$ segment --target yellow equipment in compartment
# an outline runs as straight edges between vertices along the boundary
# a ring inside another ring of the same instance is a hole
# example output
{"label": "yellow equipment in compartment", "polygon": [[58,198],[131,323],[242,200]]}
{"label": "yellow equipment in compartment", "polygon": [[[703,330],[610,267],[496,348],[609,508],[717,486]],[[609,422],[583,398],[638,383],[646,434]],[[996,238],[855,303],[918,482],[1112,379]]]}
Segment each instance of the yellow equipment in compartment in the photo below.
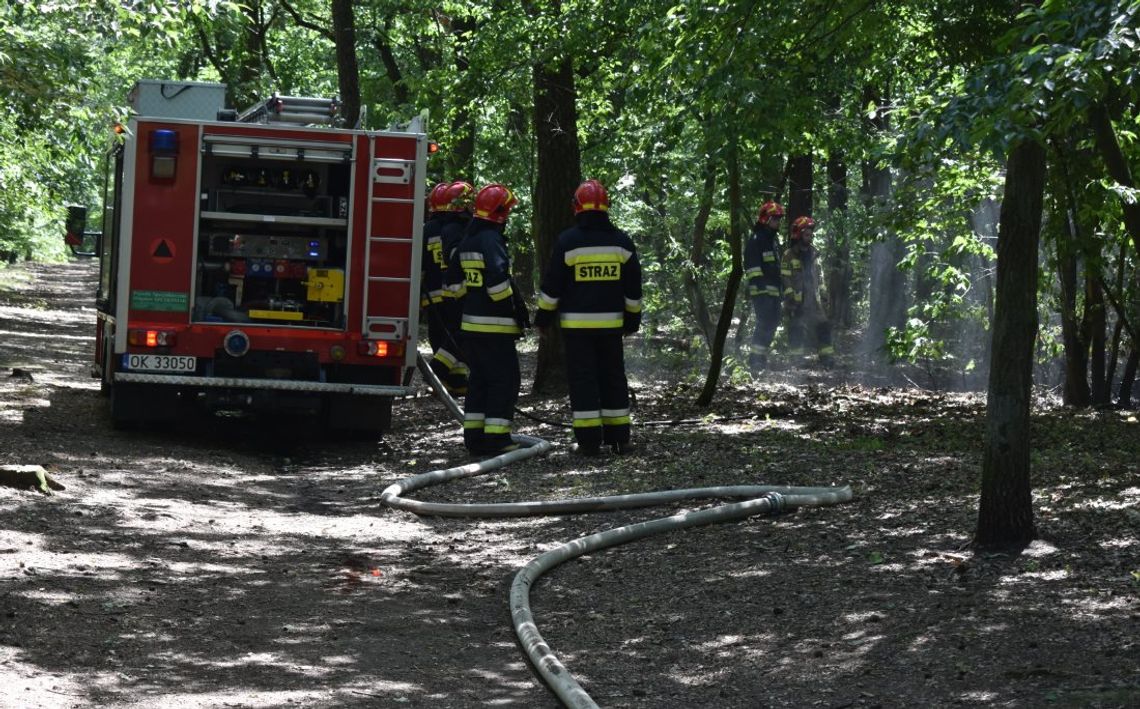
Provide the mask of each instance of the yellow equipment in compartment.
{"label": "yellow equipment in compartment", "polygon": [[310,269],[308,271],[308,280],[304,282],[307,286],[307,300],[311,302],[329,302],[338,303],[344,301],[344,269]]}

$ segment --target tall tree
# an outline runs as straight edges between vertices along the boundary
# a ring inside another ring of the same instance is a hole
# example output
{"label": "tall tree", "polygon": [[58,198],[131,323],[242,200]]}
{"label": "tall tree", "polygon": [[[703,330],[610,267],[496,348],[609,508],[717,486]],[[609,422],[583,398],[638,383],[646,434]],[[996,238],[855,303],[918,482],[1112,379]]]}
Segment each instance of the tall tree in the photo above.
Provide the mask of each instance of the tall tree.
{"label": "tall tree", "polygon": [[1041,226],[1046,162],[1044,147],[1034,139],[1023,139],[1010,150],[1002,205],[997,252],[997,290],[993,330],[992,358],[988,389],[985,444],[983,454],[981,493],[975,541],[979,546],[989,547],[1025,544],[1035,537],[1030,478],[1030,409],[1034,344],[1037,332],[1037,299],[1038,245]]}
{"label": "tall tree", "polygon": [[353,127],[357,125],[361,109],[359,73],[356,45],[356,32],[353,8],[353,0],[332,0],[331,12],[333,36],[335,44],[338,84],[341,103],[341,114],[346,126]]}
{"label": "tall tree", "polygon": [[[570,206],[574,191],[581,182],[580,148],[578,138],[575,80],[571,56],[562,56],[549,63],[536,63],[533,68],[534,90],[534,128],[537,139],[537,174],[533,201],[532,230],[540,274],[545,272],[557,235],[574,223]],[[560,331],[553,327],[551,335],[540,342],[533,388],[537,392],[558,393],[566,389]]]}
{"label": "tall tree", "polygon": [[[907,307],[905,274],[898,268],[906,252],[905,244],[893,229],[886,229],[880,233],[871,248],[868,322],[861,345],[861,353],[876,361],[883,361],[887,352],[887,334],[891,328],[902,328],[905,322]],[[869,161],[864,164],[862,194],[868,206],[881,212],[886,207],[891,195],[892,179],[890,166],[880,161]],[[866,127],[872,135],[885,134],[889,127],[886,93],[871,84],[864,88],[864,104],[876,107],[867,118]]]}

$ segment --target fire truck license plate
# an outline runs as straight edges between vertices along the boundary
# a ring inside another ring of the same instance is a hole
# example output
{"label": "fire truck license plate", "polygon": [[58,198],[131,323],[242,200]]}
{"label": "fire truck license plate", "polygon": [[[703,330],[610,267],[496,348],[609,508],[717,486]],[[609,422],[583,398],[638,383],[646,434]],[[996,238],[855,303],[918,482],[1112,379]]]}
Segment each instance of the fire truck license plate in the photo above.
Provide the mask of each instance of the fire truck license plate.
{"label": "fire truck license plate", "polygon": [[128,353],[123,355],[123,367],[128,370],[154,372],[194,372],[196,368],[196,356],[181,356],[150,354],[134,354]]}

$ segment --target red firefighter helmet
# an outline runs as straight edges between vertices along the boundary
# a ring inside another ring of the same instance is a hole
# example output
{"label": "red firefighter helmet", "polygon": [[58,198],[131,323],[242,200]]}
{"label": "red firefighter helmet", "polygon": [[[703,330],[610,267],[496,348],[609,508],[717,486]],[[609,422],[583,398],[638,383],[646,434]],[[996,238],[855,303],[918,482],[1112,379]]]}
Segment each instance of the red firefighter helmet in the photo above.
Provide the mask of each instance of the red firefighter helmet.
{"label": "red firefighter helmet", "polygon": [[429,211],[434,212],[447,211],[448,207],[448,201],[447,196],[450,184],[445,182],[440,182],[434,186],[430,192],[428,201]]}
{"label": "red firefighter helmet", "polygon": [[475,191],[473,186],[469,183],[464,181],[457,181],[450,184],[446,194],[448,207],[449,211],[460,212],[471,209]]}
{"label": "red firefighter helmet", "polygon": [[765,223],[767,219],[773,217],[782,218],[785,213],[784,208],[777,202],[770,200],[763,202],[759,210],[756,222]]}
{"label": "red firefighter helmet", "polygon": [[474,216],[478,218],[501,224],[506,222],[511,209],[519,202],[512,191],[504,185],[497,183],[491,183],[481,188],[474,198]]}
{"label": "red firefighter helmet", "polygon": [[815,224],[814,220],[809,216],[802,216],[794,220],[791,229],[791,238],[796,239],[801,238],[801,234],[804,229],[813,229]]}
{"label": "red firefighter helmet", "polygon": [[591,179],[583,182],[576,190],[573,196],[572,203],[575,214],[585,211],[608,211],[610,202],[605,187],[597,180]]}

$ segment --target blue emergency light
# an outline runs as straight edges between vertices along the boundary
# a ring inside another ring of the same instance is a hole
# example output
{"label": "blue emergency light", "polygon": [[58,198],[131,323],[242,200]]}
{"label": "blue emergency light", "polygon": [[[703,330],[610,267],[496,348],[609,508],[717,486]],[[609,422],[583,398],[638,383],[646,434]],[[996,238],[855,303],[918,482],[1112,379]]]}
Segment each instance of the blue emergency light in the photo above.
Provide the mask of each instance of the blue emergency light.
{"label": "blue emergency light", "polygon": [[169,129],[155,129],[149,133],[149,151],[151,155],[151,179],[159,181],[171,181],[175,178],[177,163],[177,157],[179,150],[179,137],[177,131]]}

